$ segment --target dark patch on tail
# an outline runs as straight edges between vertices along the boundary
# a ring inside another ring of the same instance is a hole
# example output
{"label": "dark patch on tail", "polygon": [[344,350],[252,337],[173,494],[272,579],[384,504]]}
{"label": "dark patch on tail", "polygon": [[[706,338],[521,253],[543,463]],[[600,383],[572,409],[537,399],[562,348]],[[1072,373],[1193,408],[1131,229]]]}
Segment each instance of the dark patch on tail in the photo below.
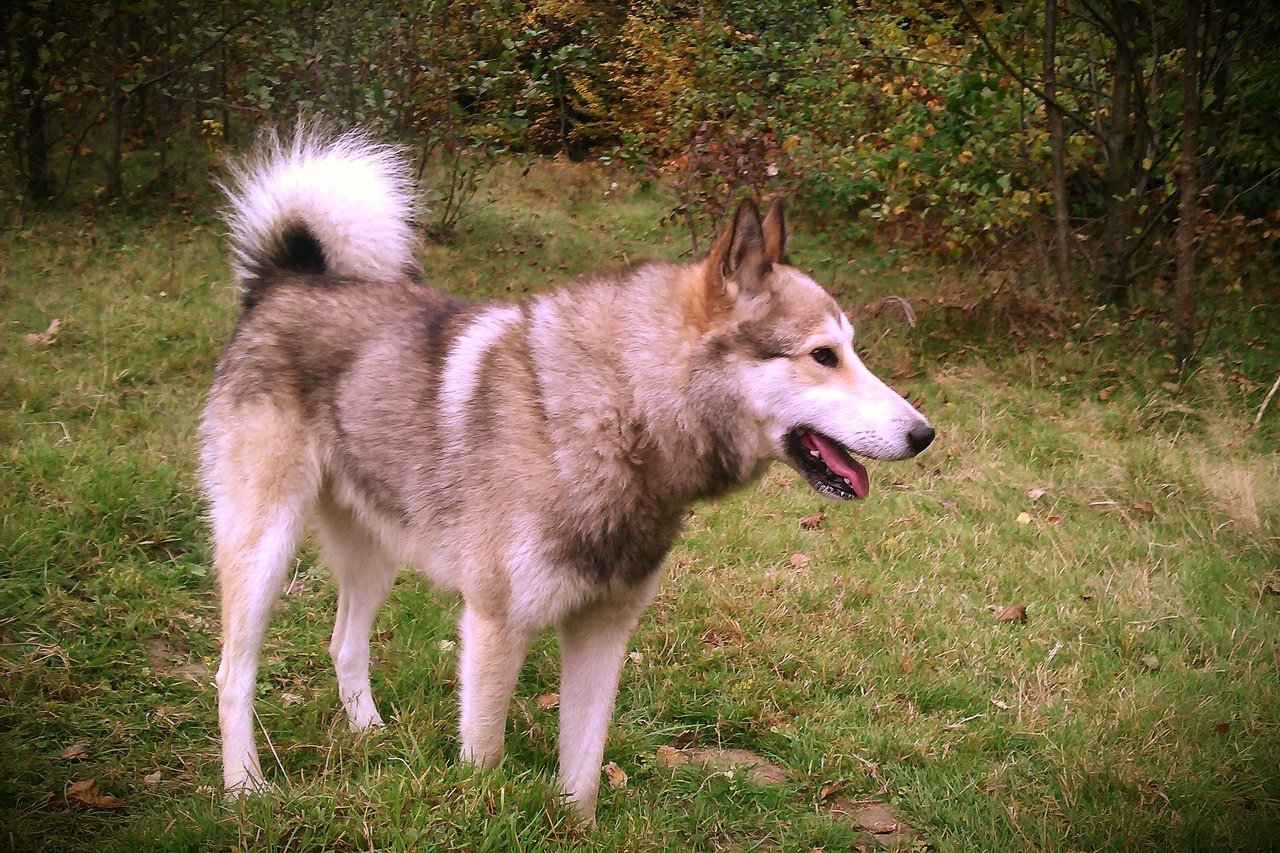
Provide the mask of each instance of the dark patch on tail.
{"label": "dark patch on tail", "polygon": [[327,263],[322,245],[308,227],[301,222],[284,227],[272,251],[266,258],[256,260],[252,277],[246,280],[241,306],[246,310],[252,308],[260,299],[272,279],[283,272],[304,275],[323,275],[327,270]]}
{"label": "dark patch on tail", "polygon": [[286,229],[270,262],[274,269],[303,274],[321,274],[326,271],[327,265],[322,247],[319,242],[306,226],[299,224]]}

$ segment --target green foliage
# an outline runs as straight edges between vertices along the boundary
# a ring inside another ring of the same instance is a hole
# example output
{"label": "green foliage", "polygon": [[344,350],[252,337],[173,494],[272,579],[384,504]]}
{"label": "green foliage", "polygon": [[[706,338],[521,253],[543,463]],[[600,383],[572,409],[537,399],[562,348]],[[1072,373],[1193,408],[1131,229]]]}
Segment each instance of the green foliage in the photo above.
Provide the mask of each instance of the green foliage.
{"label": "green foliage", "polygon": [[[499,154],[593,156],[644,170],[676,191],[668,222],[679,223],[695,246],[711,232],[737,195],[783,192],[795,197],[797,214],[847,236],[958,259],[1014,248],[1032,261],[1046,242],[1051,214],[1048,122],[1037,88],[1043,48],[1044,5],[980,8],[970,23],[959,7],[929,2],[631,0],[622,4],[590,0],[438,0],[406,5],[374,0],[316,4],[134,0],[95,5],[89,13],[59,0],[25,0],[19,4],[0,75],[0,133],[12,156],[0,176],[19,214],[54,195],[85,203],[183,198],[205,180],[208,161],[242,145],[255,125],[308,113],[372,127],[417,149],[430,231],[440,238],[454,233]],[[1102,7],[1061,0],[1055,41],[1057,101],[1081,121],[1067,121],[1065,148],[1070,223],[1081,271],[1125,289],[1137,281],[1161,290],[1169,278],[1178,172],[1182,4],[1137,3]],[[1268,274],[1276,241],[1280,150],[1273,128],[1280,16],[1256,3],[1241,8],[1209,5],[1205,11],[1200,160],[1203,268],[1213,281]],[[1115,90],[1120,58],[1132,80],[1125,94]],[[1104,137],[1114,129],[1116,151],[1108,153]]]}

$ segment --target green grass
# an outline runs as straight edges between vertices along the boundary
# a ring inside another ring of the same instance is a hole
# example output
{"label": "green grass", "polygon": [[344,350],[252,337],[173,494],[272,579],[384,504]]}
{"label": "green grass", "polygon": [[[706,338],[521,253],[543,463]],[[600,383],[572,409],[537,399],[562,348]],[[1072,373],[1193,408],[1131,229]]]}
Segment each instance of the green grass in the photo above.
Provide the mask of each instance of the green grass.
{"label": "green grass", "polygon": [[[937,297],[983,290],[976,273],[917,267],[800,233],[792,250],[863,317],[859,333],[868,363],[921,403],[941,433],[919,460],[871,465],[872,499],[848,506],[825,503],[779,465],[756,487],[696,510],[667,564],[664,588],[634,636],[606,754],[630,775],[626,788],[603,790],[595,829],[576,829],[554,791],[555,715],[533,699],[556,686],[555,641],[543,637],[524,668],[509,722],[509,757],[496,772],[474,775],[456,765],[455,605],[405,576],[378,622],[373,686],[390,727],[367,738],[346,732],[325,648],[335,592],[309,550],[300,557],[265,651],[258,712],[275,748],[262,751],[276,791],[235,805],[219,797],[215,696],[208,683],[217,658],[216,592],[194,476],[193,425],[218,347],[232,325],[236,300],[212,218],[146,218],[126,212],[98,219],[52,215],[0,240],[0,846],[49,849],[844,849],[866,838],[821,806],[820,791],[833,782],[844,796],[886,802],[937,850],[1268,849],[1280,838],[1280,598],[1266,590],[1280,585],[1280,410],[1255,431],[1251,420],[1280,361],[1280,311],[1260,298],[1229,307],[1186,388],[1169,387],[1159,314],[1080,311],[1058,323],[1019,303],[947,308]],[[583,168],[545,163],[523,178],[504,168],[453,244],[426,250],[431,275],[451,289],[477,295],[521,294],[582,271],[683,250],[683,232],[656,225],[666,205],[661,193]],[[659,746],[689,742],[752,749],[789,772],[781,786],[655,761]],[[85,809],[66,802],[66,786],[87,777],[126,803],[122,810]],[[922,315],[918,329],[859,309],[887,292],[907,295]],[[1027,623],[997,622],[990,605],[1026,604]],[[25,341],[56,317],[64,323],[51,346]],[[58,757],[75,742],[88,748],[81,761]],[[797,520],[820,511],[826,522],[810,531]]]}

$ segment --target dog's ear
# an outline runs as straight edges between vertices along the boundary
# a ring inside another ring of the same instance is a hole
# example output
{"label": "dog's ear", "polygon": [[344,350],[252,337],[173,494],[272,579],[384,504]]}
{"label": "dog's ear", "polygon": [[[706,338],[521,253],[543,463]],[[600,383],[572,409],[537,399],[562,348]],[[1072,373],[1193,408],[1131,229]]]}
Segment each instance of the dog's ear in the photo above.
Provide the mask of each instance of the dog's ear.
{"label": "dog's ear", "polygon": [[780,264],[787,263],[785,251],[787,238],[786,226],[782,196],[775,196],[762,223],[763,243],[765,255],[771,263]]}
{"label": "dog's ear", "polygon": [[720,235],[712,247],[705,262],[704,275],[709,307],[722,309],[732,304],[742,291],[751,292],[758,289],[771,263],[766,253],[764,232],[757,207],[751,199],[745,199],[737,206],[731,227]]}

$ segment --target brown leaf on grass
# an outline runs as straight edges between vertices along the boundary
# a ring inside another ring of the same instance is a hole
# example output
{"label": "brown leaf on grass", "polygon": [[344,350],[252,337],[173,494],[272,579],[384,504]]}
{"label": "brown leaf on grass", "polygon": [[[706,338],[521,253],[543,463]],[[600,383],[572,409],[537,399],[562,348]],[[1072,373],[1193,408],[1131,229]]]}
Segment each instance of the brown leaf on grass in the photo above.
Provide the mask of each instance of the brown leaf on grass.
{"label": "brown leaf on grass", "polygon": [[693,745],[697,741],[697,736],[693,730],[684,730],[676,736],[671,745],[678,750],[683,750]]}
{"label": "brown leaf on grass", "polygon": [[820,801],[824,801],[840,791],[842,787],[841,781],[833,781],[822,785],[819,792],[819,797]]}
{"label": "brown leaf on grass", "polygon": [[47,346],[51,345],[56,342],[58,333],[63,321],[59,318],[53,318],[44,332],[35,332],[26,334],[24,338],[28,344],[34,345]]}
{"label": "brown leaf on grass", "polygon": [[539,708],[543,710],[549,710],[558,706],[559,700],[558,693],[552,692],[545,692],[535,696],[535,701]]}
{"label": "brown leaf on grass", "polygon": [[1059,524],[1062,520],[1062,516],[1055,514],[1047,516],[1046,521],[1050,524]]}
{"label": "brown leaf on grass", "polygon": [[201,684],[209,684],[213,674],[211,669],[201,662],[190,660],[187,652],[172,647],[164,640],[156,638],[144,642],[144,649],[152,670],[158,674],[179,677]]}
{"label": "brown leaf on grass", "polygon": [[1222,722],[1214,725],[1214,730],[1218,735],[1226,734],[1230,725],[1226,722]]}
{"label": "brown leaf on grass", "polygon": [[794,568],[805,568],[810,562],[810,557],[802,553],[797,553],[790,554],[789,561]]}
{"label": "brown leaf on grass", "polygon": [[887,804],[875,801],[861,802],[849,797],[840,796],[828,801],[828,808],[831,813],[848,819],[855,827],[870,833],[877,846],[892,849],[909,849],[918,843],[915,830],[895,815]]}
{"label": "brown leaf on grass", "polygon": [[74,782],[66,789],[65,796],[69,802],[93,808],[112,809],[125,808],[125,803],[116,797],[102,792],[94,779],[83,779]]}
{"label": "brown leaf on grass", "polygon": [[820,512],[801,517],[799,521],[801,528],[808,530],[813,530],[821,528],[825,521],[825,514]]}
{"label": "brown leaf on grass", "polygon": [[153,786],[158,785],[161,780],[162,772],[158,770],[143,776],[143,783],[148,786]]}
{"label": "brown leaf on grass", "polygon": [[1002,622],[1014,622],[1025,623],[1027,620],[1026,606],[1021,604],[1010,604],[994,608],[995,612],[996,620]]}
{"label": "brown leaf on grass", "polygon": [[656,752],[656,760],[659,765],[672,768],[677,767],[689,762],[690,758],[680,749],[670,746],[659,746]]}
{"label": "brown leaf on grass", "polygon": [[625,787],[628,780],[627,774],[614,762],[610,761],[604,765],[604,771],[611,788],[618,789]]}
{"label": "brown leaf on grass", "polygon": [[284,708],[288,708],[303,701],[303,697],[297,694],[289,692],[285,692],[281,694],[281,703]]}
{"label": "brown leaf on grass", "polygon": [[702,767],[716,771],[740,769],[754,782],[761,784],[778,784],[786,781],[787,775],[784,770],[756,753],[743,749],[709,748],[692,748],[684,751],[689,759]]}
{"label": "brown leaf on grass", "polygon": [[734,629],[727,629],[709,628],[702,634],[700,638],[703,644],[711,648],[719,648],[728,645],[739,645],[743,639]]}
{"label": "brown leaf on grass", "polygon": [[82,760],[88,758],[89,753],[86,745],[82,743],[73,743],[63,748],[59,753],[59,758],[66,760]]}
{"label": "brown leaf on grass", "polygon": [[1036,501],[1046,493],[1046,489],[1039,487],[1028,489],[1026,494],[1032,501]]}

